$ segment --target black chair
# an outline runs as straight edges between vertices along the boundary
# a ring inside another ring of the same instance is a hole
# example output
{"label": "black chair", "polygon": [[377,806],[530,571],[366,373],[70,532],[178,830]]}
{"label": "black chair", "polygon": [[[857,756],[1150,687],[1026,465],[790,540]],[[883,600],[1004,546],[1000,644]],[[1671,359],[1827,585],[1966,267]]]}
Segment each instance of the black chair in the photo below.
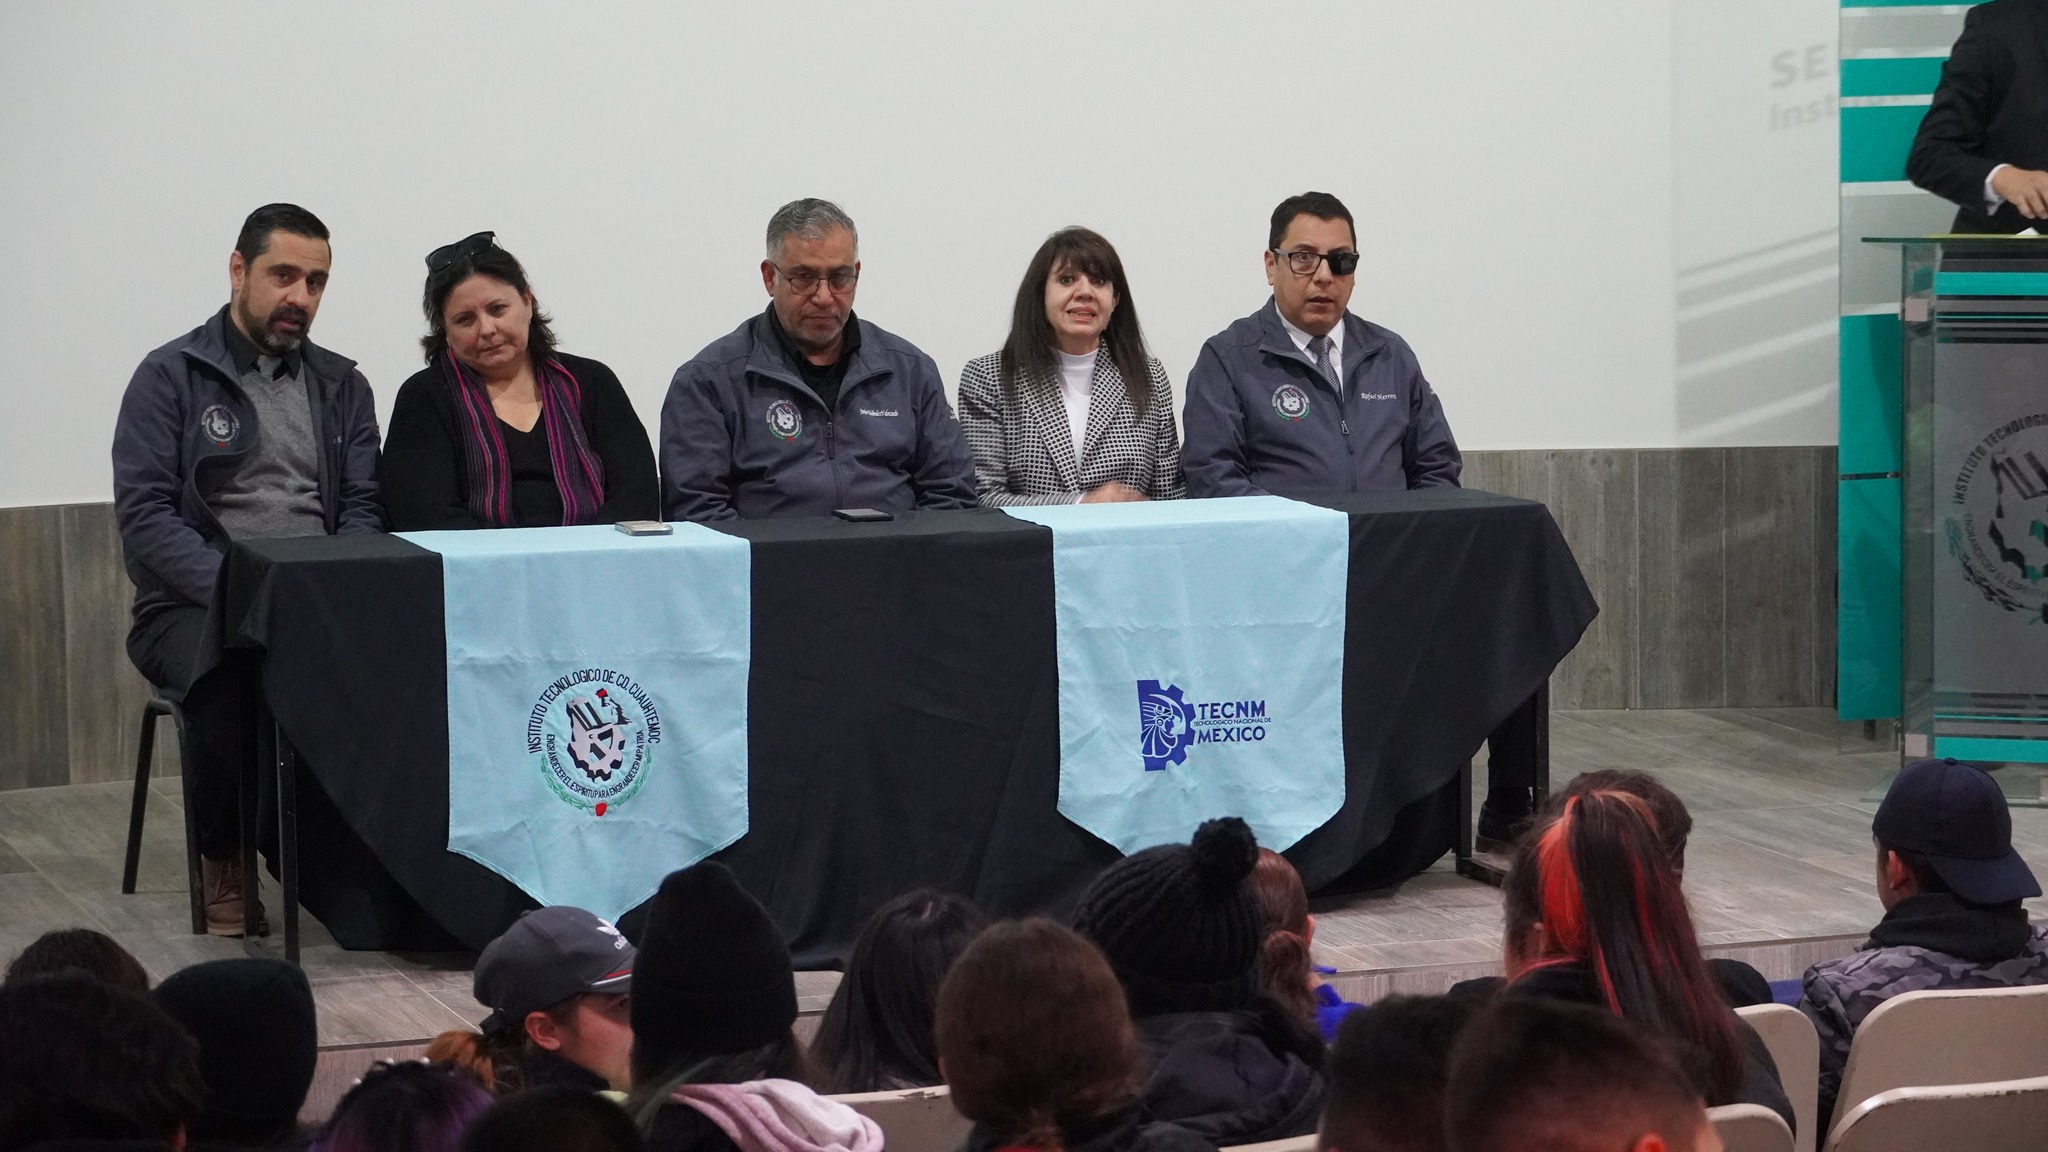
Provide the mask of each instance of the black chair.
{"label": "black chair", "polygon": [[143,712],[121,890],[124,895],[135,893],[140,858],[141,844],[158,719],[167,716],[172,719],[181,755],[181,783],[184,795],[183,812],[191,921],[193,934],[205,934],[206,926],[199,853],[192,813],[189,765],[186,765],[185,720],[180,705],[180,697],[166,690],[156,689],[146,704]]}

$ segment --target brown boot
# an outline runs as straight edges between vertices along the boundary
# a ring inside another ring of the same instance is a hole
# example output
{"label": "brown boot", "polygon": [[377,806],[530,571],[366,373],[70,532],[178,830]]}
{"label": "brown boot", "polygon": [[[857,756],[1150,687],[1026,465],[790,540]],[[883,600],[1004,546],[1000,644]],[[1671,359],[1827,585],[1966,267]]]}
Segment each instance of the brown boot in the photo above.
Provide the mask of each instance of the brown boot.
{"label": "brown boot", "polygon": [[[246,884],[241,857],[237,855],[223,859],[201,858],[202,888],[207,930],[209,934],[226,937],[244,936],[245,926],[244,904]],[[266,929],[260,902],[253,908],[256,931],[261,935]]]}

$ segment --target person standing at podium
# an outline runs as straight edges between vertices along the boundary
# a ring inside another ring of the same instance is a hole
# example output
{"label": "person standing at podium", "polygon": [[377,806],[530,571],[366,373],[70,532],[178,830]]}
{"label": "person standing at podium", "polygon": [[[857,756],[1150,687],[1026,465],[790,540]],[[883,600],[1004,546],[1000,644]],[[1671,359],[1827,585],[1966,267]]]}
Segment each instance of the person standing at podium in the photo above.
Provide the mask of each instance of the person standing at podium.
{"label": "person standing at podium", "polygon": [[2033,228],[2048,230],[2048,5],[2036,0],[1994,0],[1970,9],[1909,153],[1905,170],[1913,184],[1959,205],[1952,229],[1958,233],[2014,234]]}
{"label": "person standing at podium", "polygon": [[[1360,259],[1352,216],[1340,200],[1326,192],[1308,192],[1283,200],[1272,213],[1264,266],[1272,294],[1264,306],[1205,342],[1187,384],[1183,459],[1189,498],[1355,492],[1458,486],[1463,461],[1440,404],[1410,347],[1397,334],[1348,312]],[[1500,847],[1532,812],[1537,716],[1533,701],[1519,708],[1489,738],[1489,792],[1478,821],[1482,847]]]}

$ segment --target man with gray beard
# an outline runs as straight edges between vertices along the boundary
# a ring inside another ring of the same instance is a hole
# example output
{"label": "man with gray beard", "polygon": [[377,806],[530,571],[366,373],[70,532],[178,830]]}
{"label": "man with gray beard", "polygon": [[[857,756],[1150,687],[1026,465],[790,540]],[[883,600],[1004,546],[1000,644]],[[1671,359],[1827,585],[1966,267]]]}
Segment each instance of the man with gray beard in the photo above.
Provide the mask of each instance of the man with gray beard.
{"label": "man with gray beard", "polygon": [[228,937],[243,933],[245,891],[238,817],[239,781],[255,767],[254,693],[259,690],[250,668],[234,659],[210,669],[197,667],[202,628],[227,547],[235,540],[382,531],[381,510],[374,491],[379,438],[371,389],[353,363],[306,340],[327,284],[331,262],[327,228],[309,212],[292,204],[269,204],[248,216],[229,261],[231,301],[204,324],[146,356],[126,388],[116,425],[112,450],[116,511],[127,570],[136,587],[128,651],[137,668],[156,688],[182,700],[186,723],[184,771],[201,858],[207,931]]}

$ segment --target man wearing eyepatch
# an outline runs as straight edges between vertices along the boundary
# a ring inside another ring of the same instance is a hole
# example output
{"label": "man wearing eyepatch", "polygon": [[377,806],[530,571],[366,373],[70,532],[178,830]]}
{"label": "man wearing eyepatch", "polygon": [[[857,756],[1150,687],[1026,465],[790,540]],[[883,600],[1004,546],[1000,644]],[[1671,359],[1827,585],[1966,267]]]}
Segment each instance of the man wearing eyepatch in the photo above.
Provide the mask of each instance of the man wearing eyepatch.
{"label": "man wearing eyepatch", "polygon": [[704,521],[829,514],[838,509],[866,508],[889,512],[972,507],[976,502],[973,461],[932,359],[911,343],[855,316],[852,309],[860,270],[857,233],[849,216],[828,201],[804,198],[781,207],[770,220],[761,272],[771,305],[677,369],[662,409],[659,458],[663,515],[670,520]]}
{"label": "man wearing eyepatch", "polygon": [[1341,492],[1457,486],[1462,460],[1437,398],[1407,343],[1394,333],[1347,312],[1359,259],[1351,215],[1341,202],[1327,193],[1310,192],[1284,200],[1273,213],[1264,267],[1274,295],[1265,306],[1206,342],[1188,379],[1184,414],[1186,491],[1190,498],[1309,492]]}

